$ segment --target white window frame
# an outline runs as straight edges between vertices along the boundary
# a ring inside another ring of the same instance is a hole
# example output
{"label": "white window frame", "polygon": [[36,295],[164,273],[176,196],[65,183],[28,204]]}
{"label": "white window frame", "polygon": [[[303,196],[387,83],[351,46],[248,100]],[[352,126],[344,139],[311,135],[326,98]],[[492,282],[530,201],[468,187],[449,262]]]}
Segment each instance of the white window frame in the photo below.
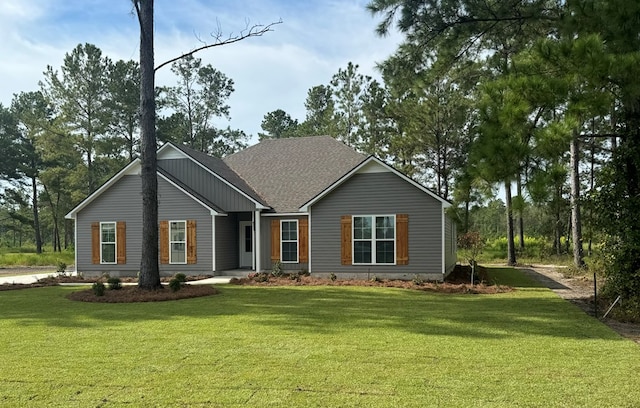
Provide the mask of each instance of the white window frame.
{"label": "white window frame", "polygon": [[[280,220],[280,259],[282,263],[293,263],[291,264],[299,263],[299,219],[287,219],[285,220]],[[283,257],[284,242],[289,243],[295,242],[296,253],[296,257],[295,261],[285,261]],[[283,225],[286,221],[286,223],[294,222],[295,224],[296,240],[283,240],[283,231],[284,233]]]}
{"label": "white window frame", "polygon": [[[109,265],[117,264],[117,222],[100,222],[100,264],[111,264]],[[114,242],[103,242],[103,225],[113,225],[114,237]],[[113,245],[114,249],[114,260],[111,262],[105,261],[103,255],[103,245]]]}
{"label": "white window frame", "polygon": [[[381,265],[392,266],[397,264],[397,256],[396,252],[397,246],[396,239],[397,241],[396,214],[377,214],[373,215],[352,215],[351,229],[352,243],[351,247],[352,251],[352,265]],[[393,253],[394,259],[393,263],[378,263],[376,257],[376,244],[378,241],[383,242],[388,242],[393,241]],[[376,219],[381,217],[392,217],[393,235],[393,240],[389,239],[377,239],[376,234]],[[371,242],[371,263],[355,263],[355,242],[364,242],[362,241]],[[371,218],[371,239],[355,239],[355,218]]]}
{"label": "white window frame", "polygon": [[[169,264],[187,264],[187,241],[188,237],[187,228],[187,220],[169,220],[169,229],[168,233],[169,237]],[[173,236],[171,227],[173,223],[182,223],[184,226],[184,241],[173,241],[171,236]],[[179,244],[184,243],[184,262],[174,262],[172,258],[173,258],[173,248],[172,244]]]}

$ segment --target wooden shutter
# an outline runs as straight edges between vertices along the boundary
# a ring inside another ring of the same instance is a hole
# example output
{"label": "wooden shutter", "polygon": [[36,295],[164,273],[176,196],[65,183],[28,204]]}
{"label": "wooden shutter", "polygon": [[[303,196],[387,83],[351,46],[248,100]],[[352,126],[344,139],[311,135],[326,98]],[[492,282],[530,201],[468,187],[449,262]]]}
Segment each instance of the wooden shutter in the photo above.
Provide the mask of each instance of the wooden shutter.
{"label": "wooden shutter", "polygon": [[409,259],[408,254],[409,250],[408,245],[408,214],[396,214],[396,265],[409,265]]}
{"label": "wooden shutter", "polygon": [[159,226],[159,246],[160,264],[169,264],[169,225],[168,221],[160,221]]}
{"label": "wooden shutter", "polygon": [[271,223],[271,262],[275,262],[280,260],[280,220],[272,220]]}
{"label": "wooden shutter", "polygon": [[92,252],[92,264],[100,264],[100,226],[99,222],[95,222],[91,224],[91,234],[92,240],[91,244]]}
{"label": "wooden shutter", "polygon": [[352,217],[349,215],[345,215],[341,217],[341,265],[352,265]]}
{"label": "wooden shutter", "polygon": [[117,255],[117,264],[126,264],[126,223],[122,221],[116,222],[116,229],[117,233],[116,237]]}
{"label": "wooden shutter", "polygon": [[298,222],[298,242],[299,262],[304,263],[308,262],[308,219],[300,219]]}
{"label": "wooden shutter", "polygon": [[186,225],[187,231],[187,264],[197,264],[197,255],[196,251],[197,247],[196,236],[196,220],[188,220]]}

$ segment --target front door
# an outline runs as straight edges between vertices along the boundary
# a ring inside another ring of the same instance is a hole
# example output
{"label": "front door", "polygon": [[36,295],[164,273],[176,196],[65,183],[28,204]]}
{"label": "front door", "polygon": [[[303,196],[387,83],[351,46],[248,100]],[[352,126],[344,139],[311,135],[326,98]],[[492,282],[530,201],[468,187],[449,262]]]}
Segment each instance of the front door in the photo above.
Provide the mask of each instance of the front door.
{"label": "front door", "polygon": [[253,268],[253,229],[251,221],[239,221],[239,268]]}

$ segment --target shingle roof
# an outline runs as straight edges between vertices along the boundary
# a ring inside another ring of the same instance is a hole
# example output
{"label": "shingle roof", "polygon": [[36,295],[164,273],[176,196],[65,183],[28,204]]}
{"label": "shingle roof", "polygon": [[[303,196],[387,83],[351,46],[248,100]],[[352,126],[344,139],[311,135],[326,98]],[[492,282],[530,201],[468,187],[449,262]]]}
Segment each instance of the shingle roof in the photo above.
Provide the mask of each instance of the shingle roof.
{"label": "shingle roof", "polygon": [[204,153],[179,144],[171,144],[225,180],[233,185],[242,192],[251,198],[264,206],[268,206],[267,202],[233,170],[221,159],[217,157],[210,156]]}
{"label": "shingle roof", "polygon": [[223,161],[254,190],[277,212],[297,212],[300,206],[318,194],[366,159],[367,157],[329,136],[307,137],[264,140],[258,144],[224,158]]}

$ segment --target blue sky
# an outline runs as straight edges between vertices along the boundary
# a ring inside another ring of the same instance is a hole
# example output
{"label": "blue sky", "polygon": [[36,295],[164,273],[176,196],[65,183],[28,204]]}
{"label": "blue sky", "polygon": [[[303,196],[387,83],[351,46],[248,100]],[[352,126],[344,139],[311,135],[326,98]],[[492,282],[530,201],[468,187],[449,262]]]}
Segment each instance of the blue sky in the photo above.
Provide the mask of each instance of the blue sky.
{"label": "blue sky", "polygon": [[[304,102],[308,88],[316,85],[329,83],[331,76],[350,61],[360,65],[360,73],[377,76],[374,65],[393,53],[401,39],[397,33],[382,39],[373,32],[379,19],[371,16],[366,9],[367,0],[320,1],[288,0],[155,0],[156,44],[156,64],[200,45],[198,38],[205,39],[219,27],[223,34],[237,33],[248,24],[266,24],[280,20],[284,22],[262,37],[249,39],[233,45],[212,49],[198,54],[205,64],[211,64],[234,80],[236,89],[229,102],[231,109],[231,122],[221,121],[217,125],[241,129],[256,137],[264,114],[281,108],[301,121],[305,116]],[[14,93],[36,90],[48,64],[58,70],[65,55],[80,43],[93,43],[113,60],[138,58],[138,25],[129,0],[1,0],[0,5],[0,79],[0,103],[6,106],[10,103]],[[157,85],[171,85],[174,80],[168,67],[158,72]]]}

